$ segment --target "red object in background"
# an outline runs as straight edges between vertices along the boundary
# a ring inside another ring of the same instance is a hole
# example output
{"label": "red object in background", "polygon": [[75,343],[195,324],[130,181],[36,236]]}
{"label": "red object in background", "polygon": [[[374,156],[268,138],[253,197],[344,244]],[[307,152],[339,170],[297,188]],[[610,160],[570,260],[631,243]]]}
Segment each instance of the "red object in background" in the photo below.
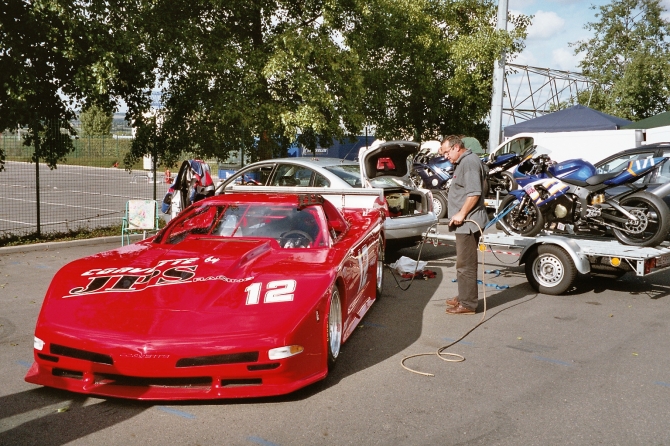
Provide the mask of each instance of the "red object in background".
{"label": "red object in background", "polygon": [[[284,395],[326,377],[339,351],[339,340],[345,343],[381,291],[383,269],[384,219],[378,196],[369,205],[340,209],[327,200],[300,200],[302,194],[232,193],[203,199],[183,211],[153,238],[71,262],[55,275],[46,294],[35,329],[34,362],[24,379],[31,383],[86,394],[142,400],[196,400]],[[280,226],[296,217],[311,217],[310,226],[302,220],[294,231]],[[310,232],[310,244],[298,245],[298,238]]]}
{"label": "red object in background", "polygon": [[377,160],[377,171],[385,172],[391,170],[395,170],[395,164],[394,164],[392,159],[388,157],[382,157]]}
{"label": "red object in background", "polygon": [[172,182],[171,173],[169,169],[166,169],[165,171],[165,175],[164,182],[167,184],[171,184]]}

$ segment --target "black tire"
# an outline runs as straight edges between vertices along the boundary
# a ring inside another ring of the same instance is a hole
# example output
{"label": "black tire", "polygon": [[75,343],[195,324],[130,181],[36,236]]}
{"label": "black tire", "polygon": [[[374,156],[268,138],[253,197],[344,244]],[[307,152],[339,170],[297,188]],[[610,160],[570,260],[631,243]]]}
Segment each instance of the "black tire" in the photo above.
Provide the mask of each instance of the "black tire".
{"label": "black tire", "polygon": [[622,244],[635,246],[648,247],[652,247],[657,246],[664,241],[670,229],[670,211],[664,201],[655,195],[645,191],[641,191],[630,195],[620,201],[620,205],[624,207],[628,210],[632,208],[632,213],[640,219],[640,223],[633,225],[625,225],[627,229],[633,231],[632,233],[613,228],[613,232],[615,236]]}
{"label": "black tire", "polygon": [[342,331],[343,327],[342,322],[342,311],[339,291],[335,285],[331,294],[328,305],[325,328],[326,346],[328,357],[328,364],[329,368],[334,365],[340,353],[342,338]]}
{"label": "black tire", "polygon": [[513,190],[516,190],[518,186],[516,181],[513,177],[512,172],[504,171],[500,173],[501,180],[501,184],[505,192],[508,193]]}
{"label": "black tire", "polygon": [[556,295],[562,294],[571,287],[577,275],[575,265],[568,253],[562,248],[558,246],[549,244],[539,246],[528,254],[528,257],[525,263],[525,273],[528,281],[534,289],[543,294]]}
{"label": "black tire", "polygon": [[433,194],[433,209],[435,214],[438,219],[441,219],[445,217],[447,213],[447,199],[443,196],[441,192],[435,191]]}
{"label": "black tire", "polygon": [[[544,219],[542,214],[533,201],[528,198],[515,205],[512,210],[508,212],[499,220],[500,226],[504,232],[508,234],[532,237],[540,233],[544,226]],[[508,195],[502,201],[497,212],[499,214],[503,213],[511,204],[516,198],[512,195]]]}
{"label": "black tire", "polygon": [[382,294],[383,283],[384,269],[384,245],[383,240],[380,236],[378,247],[377,250],[376,273],[376,299],[380,298]]}

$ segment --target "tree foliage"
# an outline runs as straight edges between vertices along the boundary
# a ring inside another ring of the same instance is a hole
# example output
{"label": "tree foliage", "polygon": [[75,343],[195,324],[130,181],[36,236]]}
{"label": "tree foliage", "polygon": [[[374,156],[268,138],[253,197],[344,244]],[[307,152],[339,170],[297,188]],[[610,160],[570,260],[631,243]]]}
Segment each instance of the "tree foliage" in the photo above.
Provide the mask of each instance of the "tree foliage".
{"label": "tree foliage", "polygon": [[664,9],[659,0],[614,0],[609,4],[593,8],[599,11],[596,15],[600,20],[587,24],[585,28],[594,32],[594,38],[574,43],[576,54],[584,52],[585,56],[580,65],[584,74],[600,83],[610,86],[608,93],[597,92],[590,106],[610,114],[633,120],[639,120],[667,110],[670,99],[670,23],[662,18]]}
{"label": "tree foliage", "polygon": [[29,132],[23,144],[35,147],[33,161],[42,160],[52,168],[72,150],[71,136],[76,134],[70,123],[83,103],[96,104],[111,112],[123,97],[136,110],[149,102],[140,93],[153,85],[152,71],[155,61],[147,56],[142,44],[143,37],[132,24],[141,17],[135,3],[116,1],[86,0],[7,0],[0,5],[0,111],[0,129],[26,128]]}
{"label": "tree foliage", "polygon": [[104,110],[103,108],[97,105],[92,105],[81,112],[79,119],[81,123],[82,135],[101,136],[106,136],[111,134],[111,131],[113,119],[113,114]]}
{"label": "tree foliage", "polygon": [[[360,100],[363,95],[357,55],[338,45],[335,37],[344,12],[334,3],[312,0],[306,2],[254,0],[239,1],[178,0],[155,3],[150,21],[146,21],[146,33],[150,36],[149,47],[161,61],[157,82],[163,91],[160,125],[147,130],[160,142],[157,149],[164,160],[173,159],[181,150],[189,149],[205,157],[226,158],[229,152],[244,148],[252,160],[284,154],[297,133],[316,133],[324,142],[360,131],[363,119]],[[138,127],[152,126],[152,120],[143,113],[131,116]],[[141,156],[146,147],[138,140],[132,156]]]}
{"label": "tree foliage", "polygon": [[[375,126],[380,137],[426,139],[451,133],[468,133],[485,139],[485,119],[490,107],[493,62],[504,48],[511,56],[522,49],[528,17],[511,18],[511,33],[495,30],[495,4],[490,0],[253,0],[33,0],[8,0],[0,17],[0,58],[2,82],[0,128],[29,127],[31,136],[26,141],[38,148],[34,157],[55,166],[71,149],[70,139],[59,135],[73,132],[68,123],[82,103],[110,114],[123,100],[128,107],[127,117],[136,129],[136,137],[125,163],[127,167],[148,153],[168,165],[176,164],[184,150],[202,157],[226,159],[230,152],[244,150],[249,161],[285,154],[295,135],[308,149],[359,133],[365,124]],[[151,108],[150,91],[161,91],[161,107]],[[52,130],[43,124],[49,120],[66,123]]]}
{"label": "tree foliage", "polygon": [[365,108],[367,121],[376,124],[376,134],[387,139],[400,138],[423,140],[451,134],[470,134],[484,141],[488,139],[485,120],[490,111],[494,62],[504,49],[511,60],[522,48],[530,18],[525,16],[509,16],[508,33],[496,30],[496,4],[491,1],[465,0],[448,1],[430,0],[405,1],[389,0],[364,0],[359,5],[354,27],[347,33],[347,41],[364,62]]}

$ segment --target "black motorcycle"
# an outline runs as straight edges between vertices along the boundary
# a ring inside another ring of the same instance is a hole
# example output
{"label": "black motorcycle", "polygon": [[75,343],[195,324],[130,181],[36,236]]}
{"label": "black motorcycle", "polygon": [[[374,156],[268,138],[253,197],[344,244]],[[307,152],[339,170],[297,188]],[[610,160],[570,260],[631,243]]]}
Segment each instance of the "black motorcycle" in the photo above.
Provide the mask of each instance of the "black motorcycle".
{"label": "black motorcycle", "polygon": [[509,169],[520,164],[532,156],[536,146],[531,146],[519,154],[514,152],[497,155],[491,155],[482,159],[487,173],[488,191],[489,196],[506,195],[511,191],[516,190],[518,186],[516,181]]}

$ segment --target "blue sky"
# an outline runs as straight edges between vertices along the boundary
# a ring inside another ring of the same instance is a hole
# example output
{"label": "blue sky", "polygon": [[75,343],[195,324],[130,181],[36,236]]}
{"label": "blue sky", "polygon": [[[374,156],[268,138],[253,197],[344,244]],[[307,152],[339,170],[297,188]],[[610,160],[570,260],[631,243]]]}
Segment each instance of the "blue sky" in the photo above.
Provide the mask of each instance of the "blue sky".
{"label": "blue sky", "polygon": [[[589,39],[593,35],[583,27],[588,23],[597,21],[595,15],[599,10],[590,9],[591,5],[600,6],[608,4],[612,1],[598,0],[508,0],[509,11],[534,16],[526,42],[526,50],[513,61],[516,64],[572,71],[579,71],[578,65],[580,58],[568,44],[576,41]],[[670,0],[661,0],[666,10],[665,18],[670,20]]]}

